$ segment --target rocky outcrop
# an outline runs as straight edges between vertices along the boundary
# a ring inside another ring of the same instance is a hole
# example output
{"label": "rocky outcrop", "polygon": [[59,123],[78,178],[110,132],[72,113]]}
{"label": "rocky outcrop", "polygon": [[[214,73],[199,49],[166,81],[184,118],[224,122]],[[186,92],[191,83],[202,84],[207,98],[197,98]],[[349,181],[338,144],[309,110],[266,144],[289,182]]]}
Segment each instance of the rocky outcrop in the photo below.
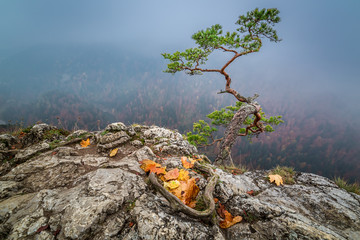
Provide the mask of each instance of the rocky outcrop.
{"label": "rocky outcrop", "polygon": [[[180,212],[174,212],[169,203],[149,182],[147,174],[140,168],[139,162],[145,159],[153,160],[170,169],[175,167],[182,168],[180,156],[197,154],[196,148],[189,144],[178,132],[154,126],[145,126],[137,125],[127,126],[122,123],[112,123],[102,132],[79,131],[67,136],[48,125],[34,126],[30,131],[26,141],[7,135],[0,135],[2,165],[0,169],[0,239],[209,239],[360,239],[360,196],[339,189],[331,180],[317,175],[305,173],[296,173],[294,180],[295,184],[279,186],[270,183],[267,179],[268,171],[258,171],[235,175],[214,167],[214,171],[219,177],[214,194],[232,215],[242,215],[243,221],[227,229],[222,229],[217,225],[194,218]],[[199,173],[191,172],[198,180],[197,184],[202,192],[207,184],[207,179]],[[90,138],[91,145],[83,149],[79,143],[84,138]],[[109,158],[109,153],[114,147],[119,149],[116,156]],[[22,149],[12,149],[12,145],[23,141]]]}

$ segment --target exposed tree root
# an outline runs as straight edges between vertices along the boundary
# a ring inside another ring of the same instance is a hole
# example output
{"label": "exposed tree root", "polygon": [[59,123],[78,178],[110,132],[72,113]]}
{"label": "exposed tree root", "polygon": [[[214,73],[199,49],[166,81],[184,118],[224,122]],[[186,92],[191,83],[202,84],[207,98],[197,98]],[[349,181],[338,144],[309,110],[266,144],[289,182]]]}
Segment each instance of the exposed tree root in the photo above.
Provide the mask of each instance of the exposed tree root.
{"label": "exposed tree root", "polygon": [[203,196],[204,201],[207,206],[207,209],[203,211],[198,211],[187,206],[178,198],[174,195],[165,189],[162,184],[159,183],[155,174],[150,172],[149,178],[151,183],[156,189],[158,191],[170,202],[170,205],[173,210],[182,212],[192,217],[201,219],[211,223],[216,224],[215,203],[213,197],[213,193],[218,180],[219,176],[214,173],[211,167],[206,164],[201,164],[196,161],[194,167],[199,170],[206,172],[210,175],[207,186],[206,187]]}

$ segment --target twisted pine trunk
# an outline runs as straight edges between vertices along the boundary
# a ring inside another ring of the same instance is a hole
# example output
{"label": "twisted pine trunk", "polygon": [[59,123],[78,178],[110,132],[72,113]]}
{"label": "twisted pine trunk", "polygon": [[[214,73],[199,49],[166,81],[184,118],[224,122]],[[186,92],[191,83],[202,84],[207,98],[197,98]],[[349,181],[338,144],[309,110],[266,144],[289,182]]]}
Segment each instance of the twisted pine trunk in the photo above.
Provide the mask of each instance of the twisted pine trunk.
{"label": "twisted pine trunk", "polygon": [[256,106],[245,103],[244,103],[238,111],[237,111],[229,124],[226,129],[223,140],[221,142],[220,150],[218,154],[214,163],[216,165],[234,166],[231,156],[231,151],[232,147],[236,140],[236,139],[239,135],[239,131],[242,125],[248,116],[257,112]]}

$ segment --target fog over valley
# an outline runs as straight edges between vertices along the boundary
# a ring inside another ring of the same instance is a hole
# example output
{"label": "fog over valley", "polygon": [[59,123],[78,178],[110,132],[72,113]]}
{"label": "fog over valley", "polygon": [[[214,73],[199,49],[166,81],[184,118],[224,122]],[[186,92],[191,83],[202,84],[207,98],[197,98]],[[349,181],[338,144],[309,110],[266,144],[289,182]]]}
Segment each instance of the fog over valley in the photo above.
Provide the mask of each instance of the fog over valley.
{"label": "fog over valley", "polygon": [[[222,25],[225,31],[233,31],[237,27],[234,23],[239,15],[256,8],[279,8],[281,21],[275,28],[282,41],[275,43],[265,40],[260,52],[240,57],[227,68],[233,80],[232,87],[244,96],[261,95],[257,100],[268,115],[282,115],[285,123],[276,127],[274,133],[264,133],[250,142],[246,137],[238,139],[232,153],[234,163],[245,165],[252,169],[266,169],[279,165],[294,167],[296,171],[311,172],[332,178],[340,176],[352,182],[360,180],[360,113],[359,48],[360,33],[353,30],[359,21],[356,17],[360,7],[357,1],[336,2],[324,1],[297,1],[290,3],[282,1],[225,1],[220,5],[215,1],[203,1],[175,3],[164,1],[149,2],[143,1],[126,2],[64,1],[54,3],[38,0],[31,3],[24,1],[4,1],[0,3],[0,99],[0,131],[10,131],[17,125],[27,126],[41,121],[71,130],[81,128],[95,131],[102,129],[109,123],[119,121],[129,124],[136,123],[157,125],[178,130],[183,134],[192,130],[192,123],[200,119],[207,120],[206,115],[217,109],[230,105],[235,105],[235,98],[228,94],[216,94],[225,87],[224,77],[213,72],[193,77],[182,73],[170,74],[164,72],[168,62],[163,59],[160,53],[179,51],[196,46],[190,35],[217,23]],[[232,55],[220,52],[209,57],[209,68],[222,66]],[[198,149],[205,152],[213,159],[217,148]]]}

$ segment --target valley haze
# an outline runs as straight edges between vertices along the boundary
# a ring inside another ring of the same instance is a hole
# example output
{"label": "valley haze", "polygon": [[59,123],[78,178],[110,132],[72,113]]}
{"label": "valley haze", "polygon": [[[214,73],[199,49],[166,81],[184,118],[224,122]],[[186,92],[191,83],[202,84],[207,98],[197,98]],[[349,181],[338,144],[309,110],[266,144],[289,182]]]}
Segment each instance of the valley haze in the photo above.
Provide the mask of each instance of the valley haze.
{"label": "valley haze", "polygon": [[[221,24],[226,32],[236,29],[235,22],[239,16],[255,8],[279,8],[281,21],[276,28],[282,42],[276,44],[265,41],[261,52],[240,58],[229,67],[234,89],[247,97],[259,92],[258,101],[269,115],[278,114],[283,116],[285,123],[270,134],[264,134],[250,144],[246,139],[240,139],[233,151],[233,158],[236,163],[243,164],[255,169],[265,169],[280,165],[292,166],[297,171],[313,172],[331,178],[340,176],[351,181],[360,181],[360,109],[359,78],[360,32],[355,30],[359,24],[358,13],[360,9],[359,1],[251,1],[184,1],[178,3],[166,1],[69,1],[48,2],[43,0],[27,1],[14,0],[0,2],[0,124],[22,122],[26,126],[40,121],[58,125],[60,121],[65,128],[72,129],[76,125],[80,128],[95,130],[115,121],[150,124],[179,129],[181,133],[192,130],[192,123],[200,119],[206,120],[206,115],[219,108],[235,103],[232,96],[215,94],[226,86],[223,77],[211,74],[193,77],[182,74],[174,75],[163,73],[167,63],[160,54],[166,52],[180,51],[195,46],[191,34],[215,24]],[[225,54],[216,54],[210,59],[209,66],[219,66],[229,57]]]}

